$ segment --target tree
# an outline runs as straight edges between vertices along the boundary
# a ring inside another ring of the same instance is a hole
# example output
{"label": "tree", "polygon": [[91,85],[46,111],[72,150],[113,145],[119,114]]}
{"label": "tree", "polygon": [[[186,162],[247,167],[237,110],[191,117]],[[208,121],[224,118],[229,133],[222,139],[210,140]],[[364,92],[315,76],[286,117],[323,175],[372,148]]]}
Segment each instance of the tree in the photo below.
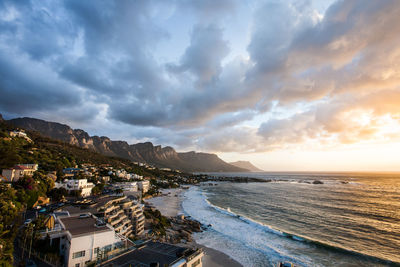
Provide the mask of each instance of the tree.
{"label": "tree", "polygon": [[101,194],[104,188],[104,184],[99,184],[95,186],[92,190],[92,195],[97,195]]}

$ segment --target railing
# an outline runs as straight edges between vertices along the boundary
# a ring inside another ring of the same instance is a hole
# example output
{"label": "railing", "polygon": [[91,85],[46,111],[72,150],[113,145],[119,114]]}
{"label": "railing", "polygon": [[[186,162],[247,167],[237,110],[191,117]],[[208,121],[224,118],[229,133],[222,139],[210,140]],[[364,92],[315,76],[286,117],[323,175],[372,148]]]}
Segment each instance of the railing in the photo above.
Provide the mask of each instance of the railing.
{"label": "railing", "polygon": [[62,229],[61,225],[54,225],[56,226],[52,229],[39,230],[38,233],[41,234],[53,233],[63,231],[63,227]]}

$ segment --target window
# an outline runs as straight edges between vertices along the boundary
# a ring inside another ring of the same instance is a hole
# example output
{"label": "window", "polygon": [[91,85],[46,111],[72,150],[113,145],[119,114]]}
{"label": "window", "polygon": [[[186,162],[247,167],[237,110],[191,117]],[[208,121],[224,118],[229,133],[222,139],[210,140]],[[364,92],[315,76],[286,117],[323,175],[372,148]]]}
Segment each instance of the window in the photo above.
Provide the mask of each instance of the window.
{"label": "window", "polygon": [[191,266],[194,267],[199,265],[200,263],[200,259],[196,260],[194,263],[193,262]]}
{"label": "window", "polygon": [[94,250],[94,254],[98,254],[99,250],[100,250],[99,247],[96,247]]}
{"label": "window", "polygon": [[83,257],[85,256],[85,251],[83,251],[85,250],[73,253],[73,259]]}
{"label": "window", "polygon": [[76,266],[74,267],[80,267],[80,264],[78,263],[74,265]]}

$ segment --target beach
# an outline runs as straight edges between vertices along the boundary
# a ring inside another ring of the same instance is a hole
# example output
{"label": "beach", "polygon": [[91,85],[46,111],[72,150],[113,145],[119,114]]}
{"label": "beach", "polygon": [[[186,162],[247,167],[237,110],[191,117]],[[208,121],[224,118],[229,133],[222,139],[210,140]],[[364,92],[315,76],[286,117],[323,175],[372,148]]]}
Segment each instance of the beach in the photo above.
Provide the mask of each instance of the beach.
{"label": "beach", "polygon": [[[182,206],[181,205],[183,198],[184,189],[178,188],[176,189],[166,189],[162,191],[162,195],[154,198],[146,199],[146,203],[147,202],[151,204],[160,211],[162,215],[169,217],[174,217],[179,214],[183,214]],[[202,248],[204,252],[203,262],[203,266],[208,267],[218,267],[225,266],[238,267],[242,266],[241,264],[231,258],[227,255],[219,251],[199,244],[194,241],[186,244],[179,244],[183,246],[194,247]]]}

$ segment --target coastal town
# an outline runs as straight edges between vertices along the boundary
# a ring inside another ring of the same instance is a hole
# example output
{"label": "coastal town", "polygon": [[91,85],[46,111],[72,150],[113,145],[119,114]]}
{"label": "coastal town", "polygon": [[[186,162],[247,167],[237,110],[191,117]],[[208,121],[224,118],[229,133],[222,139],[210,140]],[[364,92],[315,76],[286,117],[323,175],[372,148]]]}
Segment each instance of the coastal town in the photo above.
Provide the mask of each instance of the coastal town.
{"label": "coastal town", "polygon": [[26,130],[5,121],[0,120],[0,206],[0,264],[7,266],[119,266],[123,263],[133,266],[203,266],[203,260],[210,266],[218,266],[222,265],[241,266],[237,262],[219,251],[197,244],[192,235],[209,229],[211,225],[204,225],[184,213],[181,206],[183,193],[193,186],[216,186],[218,182],[246,183],[251,182],[270,182],[262,179],[243,177],[228,177],[189,173],[172,168],[156,166],[143,162],[137,162],[117,157],[109,157],[88,149],[47,137],[35,131]]}
{"label": "coastal town", "polygon": [[[9,163],[3,161],[0,179],[2,216],[0,247],[1,263],[6,265],[11,262],[17,266],[119,266],[123,262],[133,266],[202,266],[203,250],[192,245],[191,233],[202,231],[203,227],[200,223],[190,219],[181,214],[171,217],[165,217],[147,200],[161,195],[160,188],[187,188],[191,184],[196,184],[201,181],[166,168],[161,170],[143,163],[134,162],[127,168],[118,168],[111,165],[82,162],[75,164],[69,164],[53,170],[44,165],[55,159],[44,159],[40,156],[34,161],[24,161],[20,156],[17,163],[7,168],[3,167]],[[43,149],[22,129],[7,130],[7,126],[3,125],[1,140],[2,149],[11,146],[21,154],[34,155]],[[168,175],[161,177],[141,175],[147,171],[157,171]]]}

